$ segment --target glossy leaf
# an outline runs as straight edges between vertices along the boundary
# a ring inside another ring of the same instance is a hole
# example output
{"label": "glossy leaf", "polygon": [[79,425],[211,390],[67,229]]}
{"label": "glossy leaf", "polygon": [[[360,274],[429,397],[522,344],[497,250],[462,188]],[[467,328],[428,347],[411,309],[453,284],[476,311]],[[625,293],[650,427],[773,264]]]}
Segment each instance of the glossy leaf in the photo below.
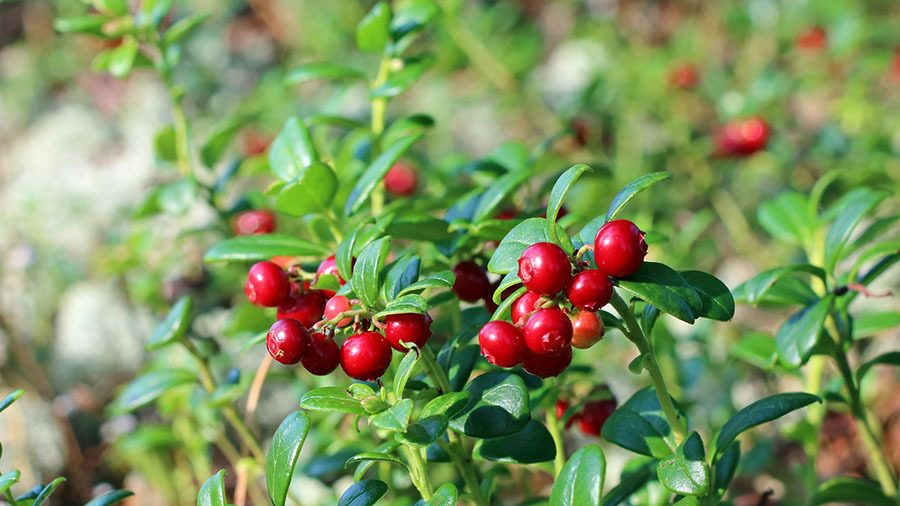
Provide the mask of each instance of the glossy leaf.
{"label": "glossy leaf", "polygon": [[741,455],[740,446],[738,441],[733,441],[725,450],[715,464],[715,487],[720,495],[725,492],[735,475],[739,464]]}
{"label": "glossy leaf", "polygon": [[668,490],[682,495],[701,496],[706,495],[709,491],[709,470],[705,461],[706,457],[702,440],[697,432],[693,432],[679,446],[674,454],[658,463],[657,474],[660,481]]}
{"label": "glossy leaf", "polygon": [[737,436],[750,428],[779,418],[791,412],[816,402],[821,402],[820,397],[807,393],[796,392],[792,393],[779,393],[757,401],[743,408],[730,418],[721,429],[716,440],[715,449],[715,455],[719,456]]}
{"label": "glossy leaf", "polygon": [[57,17],[53,19],[53,28],[59,32],[68,33],[84,33],[100,37],[104,36],[102,29],[103,25],[109,20],[106,16],[98,15],[83,15],[85,16]]}
{"label": "glossy leaf", "polygon": [[281,131],[270,146],[268,155],[270,167],[274,175],[283,181],[289,182],[298,177],[303,169],[319,159],[308,130],[302,121],[296,117],[291,117],[285,123]]}
{"label": "glossy leaf", "polygon": [[330,255],[330,250],[326,246],[291,235],[283,234],[263,234],[229,238],[210,248],[204,256],[204,262],[229,261],[252,261],[267,260],[277,256],[302,257],[324,257]]}
{"label": "glossy leaf", "polygon": [[456,487],[453,483],[446,483],[437,489],[429,500],[424,503],[424,506],[456,506],[458,499],[458,491]]}
{"label": "glossy leaf", "polygon": [[317,80],[325,79],[336,80],[346,79],[353,80],[355,79],[364,80],[366,76],[363,72],[354,68],[330,62],[311,62],[299,66],[288,72],[285,82],[290,85],[295,85]]}
{"label": "glossy leaf", "polygon": [[377,307],[379,303],[379,284],[381,271],[384,266],[386,257],[390,248],[390,237],[383,237],[366,246],[360,254],[356,262],[350,282],[357,297],[365,304],[370,307]]}
{"label": "glossy leaf", "polygon": [[156,328],[151,336],[147,346],[147,350],[154,350],[176,341],[184,337],[190,327],[192,314],[192,299],[188,296],[183,296],[176,301],[165,318]]}
{"label": "glossy leaf", "polygon": [[[548,222],[542,218],[530,218],[521,222],[506,235],[493,254],[488,264],[488,270],[498,274],[505,274],[509,272],[518,270],[518,261],[525,249],[535,243],[540,242],[553,242],[550,233]],[[568,237],[562,227],[556,224],[559,238],[563,243],[563,249],[571,253],[575,250],[568,241]]]}
{"label": "glossy leaf", "polygon": [[834,271],[836,264],[850,252],[848,245],[852,234],[860,222],[868,215],[888,196],[887,192],[870,190],[866,188],[858,188],[847,195],[853,197],[840,213],[830,228],[825,241],[825,270],[830,273]]}
{"label": "glossy leaf", "polygon": [[451,420],[451,428],[475,438],[493,438],[511,435],[523,430],[530,419],[530,406],[527,388],[521,377],[515,374],[506,372],[489,372],[476,377],[464,389],[473,395],[464,409]]}
{"label": "glossy leaf", "polygon": [[[375,460],[360,460],[353,476],[354,481],[360,481],[368,470],[378,461]],[[367,453],[388,454],[400,445],[400,443],[394,440],[388,440],[381,444],[372,451],[374,452],[365,452]],[[348,465],[345,462],[345,467]]]}
{"label": "glossy leaf", "polygon": [[274,434],[267,456],[266,465],[266,480],[269,497],[275,506],[284,506],[299,455],[308,433],[310,424],[310,420],[307,414],[301,411],[297,411],[288,415],[282,422]]}
{"label": "glossy leaf", "polygon": [[373,425],[381,429],[397,432],[401,432],[405,430],[409,423],[412,411],[412,399],[402,399],[396,404],[392,406],[388,409],[374,416],[371,421]]}
{"label": "glossy leaf", "polygon": [[243,125],[243,118],[231,118],[216,126],[209,138],[203,145],[200,152],[201,160],[205,166],[212,168],[220,161],[222,156],[227,148]]}
{"label": "glossy leaf", "polygon": [[337,506],[371,506],[387,494],[389,489],[387,484],[378,480],[361,480],[348,488],[341,497]]}
{"label": "glossy leaf", "polygon": [[528,464],[550,461],[555,458],[556,452],[552,436],[544,425],[534,420],[529,420],[523,429],[517,433],[506,436],[484,439],[476,446],[473,455],[477,458],[498,462]]}
{"label": "glossy leaf", "polygon": [[401,361],[394,378],[394,391],[397,398],[402,398],[407,383],[413,372],[420,357],[420,352],[416,349],[410,349]]}
{"label": "glossy leaf", "polygon": [[857,382],[861,383],[863,378],[872,367],[876,365],[888,365],[898,367],[900,367],[900,351],[893,351],[881,354],[859,366],[858,370],[856,372]]}
{"label": "glossy leaf", "polygon": [[418,279],[421,263],[420,257],[416,255],[411,255],[399,258],[387,267],[384,281],[382,287],[384,300],[390,302],[397,298],[403,289],[413,284]]}
{"label": "glossy leaf", "polygon": [[789,366],[798,367],[806,361],[812,352],[823,325],[831,309],[834,299],[834,295],[830,294],[815,303],[792,315],[779,329],[776,336],[776,348],[780,361]]}
{"label": "glossy leaf", "polygon": [[668,458],[677,448],[672,430],[666,419],[655,392],[650,386],[638,391],[624,404],[616,409],[603,425],[602,430],[602,435],[605,440],[634,452],[659,459]]}
{"label": "glossy leaf", "polygon": [[493,321],[509,318],[512,306],[519,297],[527,291],[526,287],[521,286],[502,302],[497,307],[497,308],[491,316],[490,320]]}
{"label": "glossy leaf", "polygon": [[691,285],[677,272],[662,264],[653,262],[644,262],[638,270],[628,277],[618,280],[619,287],[651,304],[660,310],[688,323],[693,323],[698,315],[702,310],[702,303],[700,297]]}
{"label": "glossy leaf", "polygon": [[369,220],[365,220],[353,229],[351,233],[345,237],[338,246],[336,254],[336,264],[341,277],[346,280],[351,279],[355,256],[358,252],[358,246],[365,245],[365,241],[376,237],[381,234],[374,229],[376,228],[368,224]]}
{"label": "glossy leaf", "polygon": [[420,416],[418,420],[407,427],[406,431],[395,436],[397,440],[405,444],[410,445],[426,446],[436,442],[447,431],[449,424],[449,420],[446,416],[438,414],[426,417]]}
{"label": "glossy leaf", "polygon": [[307,167],[301,170],[297,178],[287,184],[280,190],[277,200],[277,209],[284,214],[291,216],[302,216],[307,214],[328,212],[338,188],[338,180],[333,170],[327,164],[320,162],[314,162]]}
{"label": "glossy leaf", "polygon": [[395,40],[403,37],[422,28],[432,20],[439,14],[440,10],[434,2],[427,0],[413,0],[404,4],[404,8],[397,11],[391,23],[391,34]]}
{"label": "glossy leaf", "polygon": [[227,500],[225,492],[225,485],[224,483],[225,469],[219,471],[208,479],[201,487],[198,493],[197,500],[197,506],[227,506]]}
{"label": "glossy leaf", "polygon": [[31,506],[41,506],[45,504],[49,498],[53,493],[62,483],[66,482],[66,478],[62,477],[57,477],[41,490],[37,496]]}
{"label": "glossy leaf", "polygon": [[118,78],[124,78],[130,73],[136,57],[138,53],[138,43],[132,36],[127,36],[122,39],[121,44],[110,51],[106,64],[106,68],[111,75]]}
{"label": "glossy leaf", "polygon": [[195,381],[195,374],[189,371],[174,369],[165,369],[148,372],[140,376],[126,386],[113,404],[113,411],[117,413],[125,413],[143,406],[153,401],[171,389]]}
{"label": "glossy leaf", "polygon": [[452,271],[447,270],[434,273],[402,289],[397,295],[402,295],[419,292],[431,288],[451,288],[455,280],[455,276]]}
{"label": "glossy leaf", "polygon": [[498,207],[516,190],[527,180],[530,175],[528,172],[523,171],[521,172],[514,172],[505,174],[492,183],[479,198],[472,219],[473,222],[478,222],[491,217],[495,215]]}
{"label": "glossy leaf", "polygon": [[301,397],[299,407],[313,411],[333,411],[357,415],[366,415],[367,413],[361,404],[359,400],[352,398],[344,388],[338,387],[321,387],[309,391]]}
{"label": "glossy leaf", "polygon": [[467,391],[461,392],[456,392],[446,393],[435,398],[428,402],[422,409],[420,416],[424,418],[436,415],[444,415],[451,419],[467,407],[469,401],[472,396],[471,392]]}
{"label": "glossy leaf", "polygon": [[552,223],[556,222],[558,213],[566,196],[573,185],[584,172],[592,170],[590,166],[583,164],[579,164],[571,167],[564,172],[557,180],[551,190],[547,207],[546,214],[548,222]]}
{"label": "glossy leaf", "polygon": [[627,474],[622,476],[618,485],[614,486],[603,498],[602,504],[606,506],[615,506],[622,503],[632,495],[644,486],[653,474],[652,468],[644,468]]}
{"label": "glossy leaf", "polygon": [[[613,199],[609,207],[606,217],[606,221],[610,221],[616,218],[625,206],[629,202],[639,193],[660,182],[672,178],[672,174],[668,172],[656,172],[644,175],[624,187]],[[593,241],[593,235],[597,235],[595,230],[590,240]]]}
{"label": "glossy leaf", "polygon": [[812,234],[817,224],[811,219],[807,210],[808,205],[807,198],[798,192],[784,192],[774,198],[761,203],[757,211],[757,217],[761,226],[771,235],[777,239],[791,244],[802,245]]}
{"label": "glossy leaf", "polygon": [[500,304],[502,295],[505,290],[513,286],[521,284],[522,282],[518,275],[517,271],[509,271],[502,279],[492,295],[492,301],[496,304]]}
{"label": "glossy leaf", "polygon": [[402,460],[395,456],[381,452],[364,452],[355,455],[347,460],[345,464],[345,468],[358,463],[362,464],[369,462],[386,462],[398,465],[408,471],[409,469],[408,465]]}
{"label": "glossy leaf", "polygon": [[6,396],[0,403],[0,412],[4,411],[7,408],[12,404],[20,397],[24,394],[24,389],[17,389]]}
{"label": "glossy leaf", "polygon": [[716,277],[704,272],[692,270],[678,272],[683,279],[694,288],[700,299],[702,308],[698,316],[720,321],[729,321],[734,316],[735,308],[735,301],[728,287]]}
{"label": "glossy leaf", "polygon": [[602,496],[606,467],[605,457],[599,446],[593,444],[582,447],[570,457],[555,480],[550,497],[549,506],[600,506],[602,502]]}
{"label": "glossy leaf", "polygon": [[889,506],[896,505],[896,500],[888,497],[877,483],[857,478],[838,478],[827,481],[818,487],[809,504],[816,505],[832,503],[853,504],[866,504],[878,506]]}
{"label": "glossy leaf", "polygon": [[134,492],[127,490],[114,490],[96,497],[83,506],[108,506],[119,502],[134,495]]}
{"label": "glossy leaf", "polygon": [[435,242],[448,240],[454,237],[453,233],[448,230],[449,224],[443,220],[426,214],[417,214],[410,216],[403,216],[395,219],[385,226],[385,232],[397,238],[406,239],[412,239],[427,242]]}
{"label": "glossy leaf", "polygon": [[798,273],[809,273],[825,279],[825,274],[822,269],[809,264],[796,264],[789,266],[776,268],[765,271],[758,274],[743,284],[738,288],[742,291],[743,297],[747,303],[755,306],[760,302],[763,297],[772,287],[775,283],[789,274]]}
{"label": "glossy leaf", "polygon": [[401,69],[391,74],[383,84],[371,91],[370,98],[391,98],[399,95],[408,89],[429,69],[434,65],[436,58],[431,55],[427,54],[426,55],[409,58],[404,61]]}
{"label": "glossy leaf", "polygon": [[20,471],[16,470],[12,470],[7,472],[0,475],[0,494],[4,493],[15,483],[19,481],[20,475]]}
{"label": "glossy leaf", "polygon": [[374,160],[359,178],[347,198],[344,208],[344,215],[349,216],[359,211],[377,185],[382,181],[389,170],[412,145],[423,137],[423,133],[419,132],[399,140],[388,148]]}
{"label": "glossy leaf", "polygon": [[169,46],[181,41],[189,36],[204,22],[211,16],[206,13],[197,13],[188,16],[177,21],[163,33],[162,41],[164,46]]}
{"label": "glossy leaf", "polygon": [[360,51],[367,52],[382,52],[390,37],[390,29],[391,13],[390,8],[386,2],[380,1],[374,5],[370,11],[365,15],[358,25],[356,31],[356,43]]}

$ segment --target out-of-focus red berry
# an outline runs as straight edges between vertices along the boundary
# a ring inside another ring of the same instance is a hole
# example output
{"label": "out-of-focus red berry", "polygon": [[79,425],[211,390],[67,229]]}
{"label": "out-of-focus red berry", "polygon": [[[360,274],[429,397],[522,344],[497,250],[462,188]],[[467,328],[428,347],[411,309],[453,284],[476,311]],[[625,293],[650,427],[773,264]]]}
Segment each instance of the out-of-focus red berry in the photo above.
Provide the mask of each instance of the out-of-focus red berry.
{"label": "out-of-focus red berry", "polygon": [[239,213],[234,219],[233,224],[233,230],[236,235],[240,236],[264,234],[270,233],[275,230],[276,223],[274,215],[270,212],[265,210],[250,210]]}
{"label": "out-of-focus red berry", "polygon": [[418,183],[418,174],[415,168],[403,162],[396,162],[389,170],[385,176],[384,180],[386,190],[390,193],[397,196],[409,196],[415,193]]}

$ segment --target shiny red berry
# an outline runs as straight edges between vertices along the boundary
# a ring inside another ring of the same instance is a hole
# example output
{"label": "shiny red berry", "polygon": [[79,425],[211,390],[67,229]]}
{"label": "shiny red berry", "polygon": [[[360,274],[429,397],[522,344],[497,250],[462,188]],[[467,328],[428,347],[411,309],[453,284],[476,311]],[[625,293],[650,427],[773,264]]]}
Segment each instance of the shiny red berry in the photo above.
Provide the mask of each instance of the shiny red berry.
{"label": "shiny red berry", "polygon": [[605,332],[605,328],[601,319],[596,312],[578,310],[571,318],[573,330],[572,346],[581,349],[586,349],[591,347],[602,339]]}
{"label": "shiny red berry", "polygon": [[305,327],[310,328],[322,319],[327,301],[325,294],[318,290],[310,290],[306,291],[296,291],[291,293],[287,301],[277,308],[277,318],[292,318],[301,322]]}
{"label": "shiny red berry", "polygon": [[340,348],[334,340],[321,333],[313,333],[310,335],[311,341],[311,346],[301,360],[301,364],[306,370],[315,375],[322,376],[329,374],[336,369],[339,364],[341,355]]}
{"label": "shiny red berry", "polygon": [[[340,295],[336,295],[327,301],[324,310],[324,318],[329,321],[337,317],[342,313],[353,309],[348,298]],[[351,323],[352,318],[348,317],[342,319],[337,323],[337,327],[344,327]]]}
{"label": "shiny red berry", "polygon": [[311,344],[308,331],[299,321],[290,318],[277,320],[270,328],[266,337],[267,349],[271,356],[280,363],[289,365],[298,363],[307,352]]}
{"label": "shiny red berry", "polygon": [[495,320],[484,325],[479,333],[479,343],[482,355],[492,364],[502,367],[512,367],[522,362],[527,351],[522,334],[519,329],[508,322],[500,320]]}
{"label": "shiny red berry", "polygon": [[267,234],[272,232],[275,228],[276,224],[274,215],[271,212],[263,210],[250,210],[238,214],[233,221],[233,230],[236,235],[243,236],[248,235]]}
{"label": "shiny red berry", "polygon": [[570,346],[573,334],[572,322],[564,312],[556,308],[545,308],[538,311],[528,319],[523,332],[526,346],[535,354],[544,355],[555,353]]}
{"label": "shiny red berry", "polygon": [[534,292],[527,291],[518,298],[513,304],[511,308],[511,318],[513,323],[517,325],[524,325],[529,317],[539,309],[541,305],[548,300]]}
{"label": "shiny red berry", "polygon": [[572,359],[572,348],[568,346],[556,352],[545,355],[536,354],[528,351],[525,358],[522,363],[523,368],[529,373],[541,378],[555,377],[565,371],[571,363]]}
{"label": "shiny red berry", "polygon": [[594,243],[594,257],[598,269],[607,275],[620,278],[629,276],[637,270],[642,264],[648,248],[644,238],[644,233],[631,221],[618,219],[605,224],[598,230]]}
{"label": "shiny red berry", "polygon": [[570,281],[567,286],[566,291],[567,298],[573,306],[590,311],[597,311],[604,306],[610,301],[613,289],[612,284],[608,276],[598,269],[587,269],[575,275]]}
{"label": "shiny red berry", "polygon": [[468,302],[475,302],[481,299],[484,295],[490,291],[491,284],[484,269],[473,261],[470,260],[461,262],[454,267],[453,271],[456,277],[452,290],[457,295],[459,299]]}
{"label": "shiny red berry", "polygon": [[290,281],[285,271],[273,262],[267,261],[262,261],[253,265],[249,272],[245,292],[249,300],[254,303],[267,307],[276,307],[282,304],[288,298],[290,291]]}
{"label": "shiny red berry", "polygon": [[352,378],[359,380],[374,380],[383,375],[390,365],[392,351],[390,343],[378,332],[369,331],[350,336],[343,344],[341,351],[341,357],[340,364],[345,373]]}
{"label": "shiny red berry", "polygon": [[389,170],[385,176],[384,180],[386,190],[393,195],[402,196],[408,196],[414,194],[418,184],[418,174],[415,168],[403,162],[396,162]]}
{"label": "shiny red berry", "polygon": [[431,336],[432,332],[430,327],[433,321],[431,317],[427,314],[405,313],[407,314],[399,314],[389,315],[385,317],[385,337],[390,343],[393,348],[401,352],[405,353],[409,350],[401,343],[411,343],[416,345],[417,347],[422,348]]}
{"label": "shiny red berry", "polygon": [[[561,421],[570,406],[569,402],[563,399],[558,399],[555,406],[556,418]],[[566,421],[565,426],[566,429],[570,428],[579,417],[579,414],[574,414]]]}
{"label": "shiny red berry", "polygon": [[344,285],[346,283],[341,277],[338,270],[336,263],[336,255],[332,255],[327,258],[321,262],[316,271],[317,275],[328,274],[336,277],[340,285]]}
{"label": "shiny red berry", "polygon": [[602,427],[608,418],[612,415],[616,408],[616,399],[605,399],[607,400],[594,401],[585,403],[580,418],[580,428],[585,434],[599,437],[601,434]]}
{"label": "shiny red berry", "polygon": [[518,274],[524,285],[528,290],[539,294],[552,296],[564,289],[571,276],[571,266],[568,255],[557,245],[547,242],[541,242],[529,246],[523,253],[518,262]]}

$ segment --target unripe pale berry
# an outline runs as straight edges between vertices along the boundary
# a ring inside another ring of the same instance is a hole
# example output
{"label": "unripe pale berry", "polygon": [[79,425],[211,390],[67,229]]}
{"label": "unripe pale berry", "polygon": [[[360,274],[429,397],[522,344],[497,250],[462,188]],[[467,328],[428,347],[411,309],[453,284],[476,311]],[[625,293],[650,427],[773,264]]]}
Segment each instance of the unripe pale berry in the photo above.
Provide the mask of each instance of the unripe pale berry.
{"label": "unripe pale berry", "polygon": [[392,352],[391,344],[378,332],[369,331],[351,336],[342,345],[340,364],[345,373],[352,378],[359,380],[374,380],[382,376],[390,365]]}
{"label": "unripe pale berry", "polygon": [[307,352],[311,344],[309,335],[307,330],[299,321],[289,318],[277,320],[270,328],[266,337],[267,350],[274,359],[283,364],[291,365],[298,363]]}
{"label": "unripe pale berry", "polygon": [[591,347],[602,339],[605,332],[605,328],[601,319],[597,313],[589,311],[579,310],[571,317],[573,331],[572,346],[581,349],[586,349]]}
{"label": "unripe pale berry", "polygon": [[262,261],[253,265],[249,271],[247,284],[245,286],[245,292],[249,300],[254,303],[267,307],[276,307],[280,305],[288,298],[290,291],[290,281],[285,271],[271,261]]}
{"label": "unripe pale berry", "polygon": [[612,284],[608,276],[598,269],[587,269],[575,275],[569,282],[566,289],[566,294],[568,299],[573,306],[590,311],[597,311],[604,306],[610,301],[613,289]]}
{"label": "unripe pale berry", "polygon": [[644,233],[631,221],[620,219],[611,221],[605,224],[598,230],[594,243],[594,257],[598,269],[609,276],[620,278],[629,276],[637,270],[642,264],[648,248],[644,238]]}
{"label": "unripe pale berry", "polygon": [[564,289],[571,276],[571,264],[568,256],[558,245],[548,242],[541,242],[529,246],[523,253],[518,262],[518,274],[524,285],[528,290],[539,294],[552,296]]}
{"label": "unripe pale berry", "polygon": [[495,320],[484,325],[479,333],[479,343],[482,355],[492,364],[502,367],[512,367],[522,362],[527,351],[522,334],[519,329],[508,322],[500,320]]}
{"label": "unripe pale berry", "polygon": [[406,313],[408,314],[399,314],[389,315],[385,317],[385,337],[390,343],[393,348],[404,353],[408,351],[408,348],[404,347],[402,343],[410,343],[414,344],[419,348],[423,347],[432,334],[431,328],[432,318],[427,314]]}
{"label": "unripe pale berry", "polygon": [[523,368],[529,373],[541,378],[547,378],[557,376],[566,370],[571,363],[572,359],[572,348],[568,346],[558,351],[545,355],[535,354],[529,350],[526,354],[525,358],[522,363]]}
{"label": "unripe pale berry", "polygon": [[313,375],[323,376],[329,374],[336,369],[339,364],[341,355],[340,348],[334,340],[329,338],[324,334],[319,332],[310,334],[311,342],[311,346],[301,360],[302,366]]}
{"label": "unripe pale berry", "polygon": [[555,353],[570,346],[573,334],[572,324],[568,316],[558,308],[545,308],[538,311],[528,319],[523,332],[526,346],[535,354],[544,355]]}

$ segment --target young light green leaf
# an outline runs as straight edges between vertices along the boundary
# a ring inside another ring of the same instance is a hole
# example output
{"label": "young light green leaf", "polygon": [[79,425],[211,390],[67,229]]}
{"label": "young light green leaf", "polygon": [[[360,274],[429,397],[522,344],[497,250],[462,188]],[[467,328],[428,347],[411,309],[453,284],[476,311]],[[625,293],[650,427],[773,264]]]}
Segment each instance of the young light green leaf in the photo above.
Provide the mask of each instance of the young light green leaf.
{"label": "young light green leaf", "polygon": [[320,387],[307,392],[301,397],[299,407],[313,411],[334,411],[357,415],[366,415],[367,413],[361,404],[359,400],[352,398],[344,388],[338,387]]}
{"label": "young light green leaf", "polygon": [[125,413],[143,406],[153,401],[171,389],[186,384],[194,382],[196,378],[193,372],[184,370],[171,369],[153,371],[143,374],[127,385],[113,404],[111,409],[116,413]]}
{"label": "young light green leaf", "polygon": [[356,42],[359,49],[364,52],[382,52],[390,37],[390,31],[391,11],[389,5],[383,1],[379,1],[372,8],[363,18],[358,25],[356,31]]}
{"label": "young light green leaf", "polygon": [[438,488],[430,499],[424,503],[424,506],[455,506],[458,501],[458,491],[456,487],[453,483],[446,483]]}
{"label": "young light green leaf", "polygon": [[702,309],[696,316],[721,321],[729,321],[734,316],[735,308],[734,298],[726,285],[713,275],[700,271],[693,270],[679,272],[680,276],[691,285],[700,298]]}
{"label": "young light green leaf", "polygon": [[823,504],[834,503],[849,504],[865,504],[877,506],[889,506],[896,505],[896,500],[888,497],[877,483],[857,478],[836,478],[821,484],[809,503],[813,506]]}
{"label": "young light green leaf", "polygon": [[197,506],[227,506],[227,500],[225,492],[224,476],[226,474],[224,469],[222,469],[208,479],[201,487],[198,493],[197,500]]}
{"label": "young light green leaf", "polygon": [[624,404],[616,409],[603,425],[602,430],[602,437],[612,443],[637,453],[659,459],[663,459],[673,454],[677,447],[672,430],[666,419],[655,392],[650,386],[638,391]]}
{"label": "young light green leaf", "polygon": [[583,164],[579,164],[571,167],[564,172],[556,181],[550,193],[549,199],[546,212],[547,219],[549,223],[555,223],[560,209],[565,198],[571,188],[576,181],[584,172],[593,170],[590,166]]}
{"label": "young light green leaf", "polygon": [[211,16],[206,13],[197,13],[181,19],[176,22],[164,32],[162,40],[164,46],[169,46],[178,42],[186,38],[199,26]]}
{"label": "young light green leaf", "polygon": [[344,215],[349,216],[359,211],[377,184],[381,182],[389,170],[412,145],[425,135],[420,132],[398,140],[388,148],[372,162],[359,179],[347,198],[344,209]]}
{"label": "young light green leaf", "polygon": [[412,399],[402,399],[396,404],[392,406],[387,410],[380,413],[374,416],[371,421],[373,425],[381,429],[397,432],[401,432],[405,430],[409,423],[412,411]]}
{"label": "young light green leaf", "polygon": [[201,160],[206,167],[213,168],[220,161],[223,154],[238,132],[242,127],[244,122],[244,118],[230,118],[215,127],[209,138],[201,148]]}
{"label": "young light green leaf", "polygon": [[[629,202],[639,193],[660,182],[672,178],[672,173],[666,172],[657,172],[644,175],[625,186],[613,199],[609,207],[606,217],[607,222],[615,219],[625,206]],[[593,241],[593,235],[597,235],[595,230],[589,240]]]}
{"label": "young light green leaf", "polygon": [[127,490],[112,490],[93,499],[83,506],[108,506],[119,502],[129,497],[134,495],[134,492]]}
{"label": "young light green leaf", "polygon": [[793,367],[799,367],[809,358],[818,337],[822,331],[822,327],[831,309],[834,299],[834,294],[829,294],[824,298],[794,314],[779,328],[776,337],[776,347],[780,361],[786,365]]}
{"label": "young light green leaf", "polygon": [[497,306],[497,308],[491,316],[490,321],[503,320],[507,319],[510,315],[512,306],[519,297],[527,291],[526,287],[522,286],[518,288]]}
{"label": "young light green leaf", "polygon": [[380,480],[362,480],[350,486],[341,497],[337,506],[369,506],[373,505],[379,500],[386,495],[389,489],[388,485]]}
{"label": "young light green leaf", "polygon": [[7,408],[17,400],[24,393],[24,389],[17,389],[6,396],[0,403],[0,412],[4,411]]}
{"label": "young light green leaf", "polygon": [[765,271],[758,274],[738,287],[736,291],[740,291],[744,300],[749,304],[756,306],[776,283],[790,274],[799,273],[807,273],[815,275],[825,280],[825,273],[821,268],[808,264],[796,264],[789,266],[776,268]]}
{"label": "young light green leaf", "polygon": [[271,446],[268,452],[266,464],[266,480],[269,497],[275,506],[284,506],[299,455],[308,433],[310,424],[309,416],[300,410],[288,415],[282,422],[274,434]]}
{"label": "young light green leaf", "polygon": [[66,478],[62,477],[57,477],[41,490],[41,491],[37,496],[31,506],[40,506],[44,505],[49,498],[53,493],[62,483],[66,482]]}
{"label": "young light green leaf", "polygon": [[285,123],[280,133],[272,143],[270,147],[268,156],[271,170],[273,174],[283,181],[289,182],[298,177],[302,170],[318,160],[318,155],[308,130],[302,121],[297,117],[291,117]]}
{"label": "young light green leaf", "polygon": [[549,506],[600,506],[602,502],[602,496],[606,466],[605,456],[598,445],[588,445],[581,448],[570,457],[557,477],[554,483],[550,497]]}
{"label": "young light green leaf", "polygon": [[299,66],[290,71],[287,75],[285,81],[289,85],[295,85],[322,79],[338,80],[347,79],[355,79],[364,80],[366,76],[362,71],[346,66],[330,62],[311,62]]}
{"label": "young light green leaf", "polygon": [[528,464],[551,461],[556,457],[556,451],[552,436],[544,425],[534,420],[529,420],[522,430],[510,435],[493,438],[483,439],[475,446],[473,457],[496,462]]}
{"label": "young light green leaf", "polygon": [[838,216],[829,230],[825,243],[825,271],[833,274],[836,264],[851,252],[849,246],[850,237],[862,219],[869,214],[888,196],[887,192],[870,190],[866,188],[859,188],[850,193],[856,195]]}
{"label": "young light green leaf", "polygon": [[102,26],[109,21],[108,17],[100,15],[86,15],[82,16],[62,17],[54,18],[52,24],[54,29],[60,32],[67,33],[83,33],[101,37],[103,36]]}
{"label": "young light green leaf", "polygon": [[796,392],[792,393],[780,393],[757,401],[743,408],[726,422],[719,432],[713,452],[716,456],[721,455],[730,443],[740,434],[750,428],[779,418],[791,412],[813,403],[822,401],[820,397],[807,393]]}
{"label": "young light green leaf", "polygon": [[884,353],[866,362],[859,367],[856,372],[857,382],[861,383],[863,378],[872,367],[876,365],[888,365],[900,367],[900,351],[893,351]]}
{"label": "young light green leaf", "polygon": [[354,291],[361,301],[371,308],[378,307],[379,303],[379,288],[380,274],[390,247],[390,237],[386,236],[372,242],[363,249],[358,258],[350,281]]}
{"label": "young light green leaf", "polygon": [[407,383],[413,372],[420,357],[420,353],[418,349],[410,349],[401,361],[394,378],[394,391],[397,398],[402,398]]}
{"label": "young light green leaf", "polygon": [[432,20],[440,13],[440,9],[434,2],[427,0],[414,0],[405,3],[403,8],[396,13],[391,23],[391,34],[394,39],[398,40],[409,34],[422,28]]}
{"label": "young light green leaf", "polygon": [[447,270],[434,273],[402,289],[398,294],[398,296],[402,296],[406,294],[420,292],[430,288],[451,288],[455,280],[455,276],[452,271]]}
{"label": "young light green leaf", "polygon": [[12,470],[0,475],[0,494],[4,493],[15,483],[19,480],[20,476],[20,471],[16,470]]}
{"label": "young light green leaf", "polygon": [[210,248],[204,256],[204,262],[229,261],[240,261],[245,262],[252,261],[267,260],[277,256],[302,257],[324,257],[330,254],[329,248],[318,243],[287,234],[264,234],[229,238]]}
{"label": "young light green leaf", "polygon": [[465,389],[473,395],[464,409],[451,420],[451,429],[476,438],[491,438],[511,435],[523,430],[530,419],[530,404],[527,388],[521,377],[515,374],[506,372],[490,372],[478,376],[467,385]]}
{"label": "young light green leaf", "polygon": [[138,43],[132,36],[125,36],[120,45],[109,52],[109,56],[106,62],[106,67],[109,73],[115,77],[120,78],[126,77],[130,72],[133,66],[138,50]]}
{"label": "young light green leaf", "polygon": [[679,494],[694,496],[705,496],[709,491],[709,470],[705,461],[706,457],[702,440],[697,432],[693,432],[687,439],[681,443],[674,454],[658,463],[657,474],[660,481],[669,491]]}
{"label": "young light green leaf", "polygon": [[626,278],[618,279],[618,287],[642,299],[660,310],[688,323],[693,323],[702,310],[702,303],[700,297],[692,286],[677,272],[662,264],[653,262],[644,262],[638,270]]}
{"label": "young light green leaf", "polygon": [[807,198],[798,192],[784,192],[774,198],[761,203],[757,211],[757,217],[762,227],[771,235],[777,239],[792,244],[801,245],[810,238],[818,224],[807,212],[808,205]]}
{"label": "young light green leaf", "polygon": [[298,177],[284,186],[278,194],[277,207],[279,211],[290,216],[301,216],[313,213],[324,213],[330,208],[338,188],[338,180],[332,169],[327,164],[320,162],[314,162],[299,173]]}
{"label": "young light green leaf", "polygon": [[492,183],[484,192],[479,199],[473,216],[472,221],[476,223],[488,218],[494,216],[496,210],[503,202],[511,194],[530,176],[530,172],[525,171],[515,172],[505,174]]}
{"label": "young light green leaf", "polygon": [[151,336],[147,346],[147,350],[156,350],[180,339],[186,334],[191,324],[192,310],[192,299],[188,296],[184,296],[178,299],[162,322],[156,328]]}

